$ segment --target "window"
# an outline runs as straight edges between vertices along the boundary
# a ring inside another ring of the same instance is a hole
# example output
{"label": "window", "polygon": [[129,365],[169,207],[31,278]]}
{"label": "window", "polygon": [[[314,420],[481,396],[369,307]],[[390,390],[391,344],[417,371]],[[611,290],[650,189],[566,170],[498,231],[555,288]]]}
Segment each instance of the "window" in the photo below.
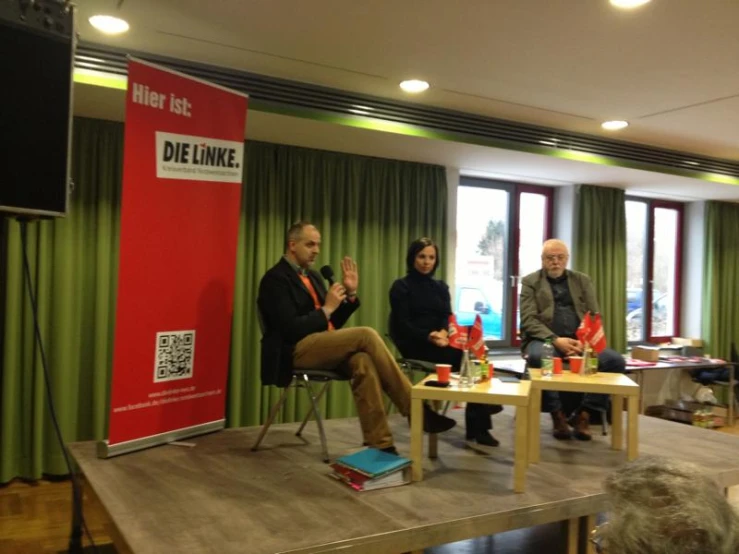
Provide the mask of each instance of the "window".
{"label": "window", "polygon": [[627,338],[629,342],[643,341],[654,342],[663,342],[679,334],[680,296],[681,239],[683,210],[682,204],[652,200],[629,198],[626,202],[627,242]]}
{"label": "window", "polygon": [[551,234],[552,188],[530,186],[473,178],[462,177],[457,198],[457,233],[455,287],[452,298],[456,318],[461,325],[471,325],[478,313],[482,320],[485,339],[489,344],[500,346],[521,344],[518,338],[519,317],[518,302],[520,277],[540,268],[541,245]]}

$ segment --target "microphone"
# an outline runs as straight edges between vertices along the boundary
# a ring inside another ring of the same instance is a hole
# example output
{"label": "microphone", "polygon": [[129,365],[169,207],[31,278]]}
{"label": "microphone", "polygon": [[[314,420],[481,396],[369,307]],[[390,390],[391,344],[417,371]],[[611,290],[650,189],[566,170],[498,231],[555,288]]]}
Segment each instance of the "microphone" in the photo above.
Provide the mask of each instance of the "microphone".
{"label": "microphone", "polygon": [[334,271],[328,264],[320,268],[320,273],[327,281],[330,288],[335,282],[334,275]]}

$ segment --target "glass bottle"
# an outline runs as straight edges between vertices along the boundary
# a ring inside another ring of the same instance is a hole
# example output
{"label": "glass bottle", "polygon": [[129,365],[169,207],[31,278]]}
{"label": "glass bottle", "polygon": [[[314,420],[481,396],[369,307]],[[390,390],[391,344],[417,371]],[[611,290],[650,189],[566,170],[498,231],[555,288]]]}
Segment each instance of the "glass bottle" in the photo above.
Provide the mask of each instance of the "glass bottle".
{"label": "glass bottle", "polygon": [[472,386],[474,381],[474,376],[472,372],[472,365],[469,358],[469,354],[467,350],[464,350],[462,359],[460,369],[458,384],[458,388],[468,388]]}
{"label": "glass bottle", "polygon": [[490,379],[489,370],[490,366],[484,354],[479,361],[477,382],[485,382]]}
{"label": "glass bottle", "polygon": [[552,376],[553,366],[554,348],[552,344],[551,339],[547,339],[542,347],[541,362],[541,373],[542,377]]}
{"label": "glass bottle", "polygon": [[597,374],[598,370],[598,356],[592,348],[592,347],[588,346],[588,365],[587,369],[589,375]]}
{"label": "glass bottle", "polygon": [[590,374],[590,361],[592,354],[591,350],[588,343],[585,343],[583,350],[583,358],[580,373],[581,375],[586,376]]}

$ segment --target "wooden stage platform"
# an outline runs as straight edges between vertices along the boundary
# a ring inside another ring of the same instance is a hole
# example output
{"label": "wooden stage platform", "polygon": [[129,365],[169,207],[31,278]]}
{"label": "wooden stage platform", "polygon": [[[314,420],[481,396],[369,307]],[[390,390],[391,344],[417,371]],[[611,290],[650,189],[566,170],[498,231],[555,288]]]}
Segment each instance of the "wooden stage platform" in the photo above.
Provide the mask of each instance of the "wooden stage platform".
{"label": "wooden stage platform", "polygon": [[[347,553],[383,553],[419,551],[427,547],[567,519],[575,531],[576,519],[607,510],[607,501],[602,489],[602,478],[625,461],[625,452],[610,450],[610,437],[603,437],[595,425],[593,442],[555,441],[550,434],[549,414],[542,414],[541,462],[529,467],[525,494],[512,492],[513,428],[512,409],[495,416],[495,434],[502,446],[484,453],[465,447],[463,423],[440,437],[438,460],[424,459],[424,481],[404,486],[368,492],[356,492],[328,476],[329,467],[321,461],[316,425],[311,421],[304,432],[308,443],[293,435],[299,424],[273,425],[258,452],[249,450],[260,428],[231,429],[187,440],[195,446],[163,446],[106,460],[96,458],[95,442],[75,443],[69,448],[85,476],[86,486],[98,497],[116,526],[115,544],[120,553],[203,552],[264,554],[277,552],[299,554],[339,551]],[[739,484],[739,437],[648,417],[640,416],[640,455],[656,454],[691,461],[707,469],[724,488]],[[330,457],[334,458],[362,447],[357,419],[326,420]],[[409,426],[401,416],[390,416],[400,453],[409,454]],[[454,410],[453,417],[463,422],[462,411]]]}

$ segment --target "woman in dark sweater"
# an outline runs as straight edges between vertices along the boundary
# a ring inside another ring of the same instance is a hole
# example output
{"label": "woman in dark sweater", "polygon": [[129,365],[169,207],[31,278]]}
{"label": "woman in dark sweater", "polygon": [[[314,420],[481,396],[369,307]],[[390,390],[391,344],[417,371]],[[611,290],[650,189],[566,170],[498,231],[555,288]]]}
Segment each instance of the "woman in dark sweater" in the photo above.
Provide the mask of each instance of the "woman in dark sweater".
{"label": "woman in dark sweater", "polygon": [[[436,363],[449,364],[458,372],[462,357],[462,351],[449,346],[448,333],[448,319],[452,312],[449,288],[445,282],[432,278],[439,264],[438,246],[429,238],[421,238],[414,241],[409,247],[406,260],[407,276],[395,281],[390,291],[391,316],[390,321],[390,335],[404,357]],[[491,415],[503,409],[496,405],[468,403],[465,415],[467,440],[488,446],[498,446],[498,441],[488,432],[492,428]]]}

